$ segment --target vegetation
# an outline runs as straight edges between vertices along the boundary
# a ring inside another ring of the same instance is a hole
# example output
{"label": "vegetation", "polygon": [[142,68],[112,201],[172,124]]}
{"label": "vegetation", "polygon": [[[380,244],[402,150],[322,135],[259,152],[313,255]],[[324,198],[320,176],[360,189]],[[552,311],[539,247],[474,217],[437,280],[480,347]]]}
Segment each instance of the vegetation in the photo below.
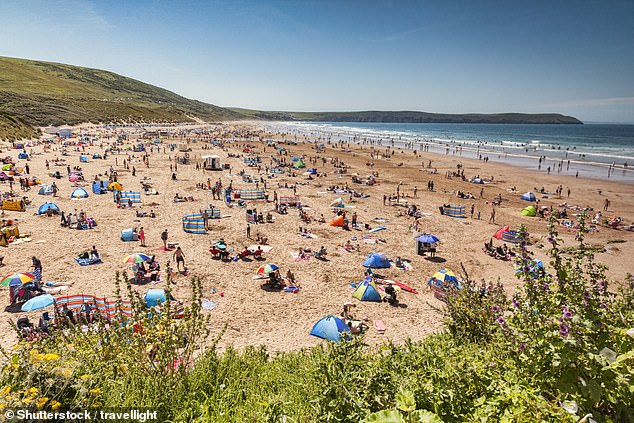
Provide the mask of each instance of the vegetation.
{"label": "vegetation", "polygon": [[[29,134],[28,127],[66,124],[71,125],[86,122],[179,122],[192,120],[187,116],[193,116],[206,121],[230,120],[241,119],[242,115],[224,108],[185,98],[167,90],[110,72],[94,69],[55,63],[0,57],[0,133],[0,138],[20,137]],[[27,131],[23,132],[6,130],[4,121],[20,121]]]}
{"label": "vegetation", "polygon": [[[630,274],[615,292],[609,289],[603,266],[594,262],[592,251],[580,247],[572,257],[560,255],[561,243],[552,225],[549,238],[552,274],[536,270],[524,243],[516,264],[524,286],[509,297],[500,286],[477,287],[468,277],[463,290],[450,300],[445,311],[447,332],[402,345],[385,344],[376,348],[365,346],[362,337],[338,344],[329,343],[310,349],[270,355],[263,346],[217,353],[214,343],[202,350],[208,320],[200,313],[201,285],[195,278],[192,282],[192,299],[183,319],[172,319],[168,304],[150,312],[127,285],[136,312],[131,320],[98,325],[90,331],[72,330],[36,341],[19,343],[11,352],[3,351],[8,360],[0,377],[0,408],[65,409],[115,407],[147,407],[158,411],[161,421],[196,422],[233,422],[237,421],[290,422],[477,422],[634,422],[634,279]],[[582,218],[578,241],[583,247],[585,227]]]}
{"label": "vegetation", "polygon": [[573,117],[557,114],[530,114],[514,113],[492,114],[441,114],[413,111],[370,111],[348,112],[300,112],[262,111],[233,108],[232,110],[254,118],[268,120],[293,121],[338,122],[378,122],[401,123],[476,123],[509,124],[581,124],[582,122]]}

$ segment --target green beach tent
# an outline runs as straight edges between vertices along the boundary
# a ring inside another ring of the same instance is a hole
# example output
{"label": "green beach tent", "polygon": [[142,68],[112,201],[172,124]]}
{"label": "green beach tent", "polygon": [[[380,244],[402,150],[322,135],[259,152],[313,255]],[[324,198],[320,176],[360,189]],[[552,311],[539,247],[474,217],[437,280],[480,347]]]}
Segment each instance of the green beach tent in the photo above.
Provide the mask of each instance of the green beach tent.
{"label": "green beach tent", "polygon": [[521,214],[524,216],[535,217],[537,213],[535,206],[531,206],[533,205],[529,206],[528,206],[521,211]]}
{"label": "green beach tent", "polygon": [[300,157],[295,163],[294,166],[296,169],[305,168],[306,166],[304,162]]}

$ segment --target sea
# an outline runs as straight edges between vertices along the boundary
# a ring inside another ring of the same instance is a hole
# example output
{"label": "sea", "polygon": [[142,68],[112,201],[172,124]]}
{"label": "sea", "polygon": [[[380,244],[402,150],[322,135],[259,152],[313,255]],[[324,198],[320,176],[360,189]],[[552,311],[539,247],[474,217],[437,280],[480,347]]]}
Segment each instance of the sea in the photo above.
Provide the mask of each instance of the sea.
{"label": "sea", "polygon": [[614,124],[589,124],[577,125],[555,124],[462,124],[406,123],[286,122],[269,122],[264,125],[268,131],[285,134],[287,140],[304,140],[309,138],[321,143],[354,143],[372,145],[376,148],[383,146],[405,147],[422,152],[431,152],[461,157],[501,162],[546,173],[604,179],[634,183],[634,125]]}

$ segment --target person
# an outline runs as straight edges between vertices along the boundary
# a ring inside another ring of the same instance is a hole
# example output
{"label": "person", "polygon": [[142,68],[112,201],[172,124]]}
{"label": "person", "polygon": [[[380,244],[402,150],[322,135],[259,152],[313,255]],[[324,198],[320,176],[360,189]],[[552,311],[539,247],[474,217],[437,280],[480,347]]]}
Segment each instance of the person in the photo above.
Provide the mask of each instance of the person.
{"label": "person", "polygon": [[161,239],[163,243],[163,247],[166,251],[167,249],[168,231],[166,228],[161,234]]}
{"label": "person", "polygon": [[395,288],[390,284],[385,287],[385,291],[386,295],[384,299],[384,300],[393,305],[397,303],[397,297]]}
{"label": "person", "polygon": [[185,265],[184,254],[180,246],[179,245],[173,255],[173,257],[177,264],[177,270],[180,271],[180,265],[182,262],[183,266],[183,271],[187,270],[186,269]]}
{"label": "person", "polygon": [[41,262],[37,257],[33,256],[32,257],[32,264],[34,269],[33,271],[34,281],[36,285],[37,286],[42,280],[42,266]]}
{"label": "person", "polygon": [[495,208],[492,208],[490,215],[489,223],[495,223],[495,215],[496,213]]}
{"label": "person", "polygon": [[138,237],[139,235],[140,244],[141,246],[146,247],[145,240],[145,235],[144,228],[142,227],[140,227]]}
{"label": "person", "polygon": [[288,269],[286,276],[286,278],[290,284],[294,284],[295,282],[295,276],[292,272],[291,269]]}
{"label": "person", "polygon": [[93,245],[91,250],[90,253],[90,259],[96,261],[100,259],[100,256],[97,249],[95,245]]}
{"label": "person", "polygon": [[399,268],[403,268],[404,266],[404,264],[401,257],[397,257],[397,258],[395,262],[395,266]]}
{"label": "person", "polygon": [[248,222],[247,224],[246,231],[246,237],[249,239],[251,239],[251,226]]}

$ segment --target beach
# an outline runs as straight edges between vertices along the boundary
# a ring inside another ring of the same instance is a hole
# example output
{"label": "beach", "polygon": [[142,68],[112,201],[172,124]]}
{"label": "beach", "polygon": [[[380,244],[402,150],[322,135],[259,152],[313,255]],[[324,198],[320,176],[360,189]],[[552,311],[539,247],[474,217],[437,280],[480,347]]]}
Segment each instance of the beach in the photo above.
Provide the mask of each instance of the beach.
{"label": "beach", "polygon": [[[315,323],[327,314],[339,315],[345,302],[355,301],[354,316],[371,323],[364,338],[371,344],[417,340],[444,328],[439,310],[443,305],[428,288],[427,281],[440,268],[451,268],[457,273],[465,269],[474,281],[501,282],[510,293],[518,286],[512,262],[497,260],[482,251],[483,246],[501,226],[527,225],[531,243],[529,249],[548,266],[545,252],[547,219],[523,216],[519,212],[528,205],[519,195],[532,190],[542,206],[560,208],[562,203],[589,209],[589,221],[599,209],[604,217],[619,216],[627,226],[634,222],[634,184],[533,171],[500,163],[444,154],[350,144],[338,145],[328,144],[318,153],[316,140],[286,144],[282,135],[265,132],[259,123],[232,123],[165,128],[175,136],[161,136],[147,156],[149,166],[143,163],[144,152],[123,151],[108,154],[106,158],[80,162],[79,155],[100,154],[126,130],[83,126],[83,132],[95,134],[91,145],[66,147],[68,155],[62,156],[61,140],[51,143],[47,153],[42,144],[26,148],[30,161],[17,159],[20,150],[2,146],[2,157],[11,156],[21,169],[28,162],[30,173],[46,184],[55,181],[59,189],[57,197],[37,195],[38,186],[23,194],[17,181],[12,189],[33,202],[24,212],[5,211],[4,219],[18,220],[21,234],[30,234],[30,240],[0,250],[3,260],[2,274],[30,271],[32,255],[42,260],[44,281],[73,283],[63,294],[90,294],[114,299],[114,273],[125,271],[131,277],[131,266],[122,262],[126,255],[138,252],[154,256],[164,269],[174,252],[160,250],[162,232],[167,228],[170,242],[177,242],[184,252],[188,275],[177,275],[171,288],[174,297],[188,303],[191,276],[199,277],[203,284],[203,297],[218,303],[209,311],[212,337],[227,328],[219,344],[220,348],[265,345],[274,352],[314,346],[323,340],[308,334]],[[323,214],[327,223],[334,217],[330,204],[339,197],[358,217],[359,229],[346,230],[315,221],[303,223],[296,208],[289,207],[287,215],[275,213],[273,202],[247,201],[247,208],[229,207],[221,200],[214,200],[211,191],[195,186],[220,179],[224,187],[252,189],[255,184],[245,182],[239,172],[265,179],[269,196],[298,196],[307,214],[317,220]],[[353,286],[364,279],[363,261],[371,252],[382,252],[392,259],[400,257],[409,261],[411,269],[376,269],[376,273],[415,288],[420,294],[399,291],[400,307],[352,299]],[[621,281],[633,268],[628,258],[634,254],[634,233],[599,225],[586,236],[586,243],[603,245],[606,249],[595,258],[609,267],[608,276]],[[142,192],[141,180],[151,184],[159,195],[141,195],[142,203],[129,208],[117,208],[112,193],[93,195],[91,184],[97,174],[103,179],[112,166],[123,189]],[[221,237],[236,253],[253,244],[258,231],[273,249],[263,254],[264,259],[223,262],[213,259],[208,249]],[[268,292],[254,278],[259,267],[266,263],[277,263],[283,277],[290,268],[300,286],[299,292]],[[34,215],[44,201],[53,201],[64,212],[84,211],[98,223],[95,228],[81,231],[60,227],[60,218]],[[207,208],[211,204],[220,209],[223,218],[211,221],[207,235],[184,233],[181,217]],[[74,188],[67,177],[66,165],[82,167],[89,198],[78,200],[69,198]],[[435,260],[416,254],[416,236],[427,232],[440,238]],[[291,174],[268,174],[272,156],[291,162],[292,157],[304,157],[306,169],[291,169]],[[0,323],[3,347],[9,347],[17,340],[8,323],[27,313],[6,311],[3,307]],[[396,195],[397,188],[402,206],[416,205],[421,214],[417,233],[411,228],[415,220],[406,214],[407,208],[384,204],[384,196]],[[273,223],[252,224],[250,240],[246,235],[245,209],[272,214]],[[218,155],[232,170],[206,171],[195,167],[206,154]],[[104,263],[80,267],[73,258],[95,245]],[[144,227],[147,247],[120,239],[121,230]],[[297,260],[290,254],[305,249],[317,250],[322,246],[328,250],[327,261],[315,259]],[[455,219],[438,213],[442,204],[465,205],[467,218]],[[168,150],[167,145],[187,143],[190,164],[174,164],[186,153]],[[52,179],[44,163],[57,158],[66,160],[61,166],[50,165],[50,170],[59,170],[64,178]],[[467,179],[479,177],[493,181],[478,185],[447,174],[463,170]],[[151,288],[166,288],[165,276],[156,284],[132,285],[141,295]],[[574,231],[559,225],[558,229],[567,246],[574,245]],[[332,186],[350,187],[367,199],[327,190]],[[128,130],[122,145],[135,145],[141,132]],[[364,180],[373,172],[377,183],[372,185],[352,183],[352,175]],[[260,170],[243,162],[246,156],[261,158]],[[375,331],[371,322],[382,320],[386,327],[384,335]],[[489,222],[492,206],[500,194],[503,200],[495,209],[495,222]],[[156,217],[137,217],[137,213],[154,210]],[[457,198],[457,191],[473,194],[474,199]],[[308,176],[303,173],[313,166],[321,176]],[[350,253],[339,247],[349,242],[356,248]],[[300,236],[300,227],[308,229],[314,237]],[[176,194],[195,201],[174,202]],[[364,225],[386,229],[371,233]],[[27,314],[36,323],[41,312]],[[0,184],[3,193],[9,189],[7,181]],[[434,181],[434,191],[426,189],[430,181]],[[553,194],[560,184],[563,195]],[[609,201],[608,211],[603,211],[606,197]],[[129,170],[122,163],[129,157]]]}

